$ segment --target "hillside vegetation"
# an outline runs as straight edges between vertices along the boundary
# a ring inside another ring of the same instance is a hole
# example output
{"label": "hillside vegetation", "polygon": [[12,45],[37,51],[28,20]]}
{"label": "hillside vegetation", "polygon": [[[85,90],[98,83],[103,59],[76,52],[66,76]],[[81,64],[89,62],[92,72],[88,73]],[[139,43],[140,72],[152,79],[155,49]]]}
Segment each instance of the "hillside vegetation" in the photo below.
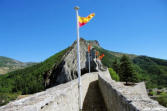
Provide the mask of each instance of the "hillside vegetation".
{"label": "hillside vegetation", "polygon": [[[26,68],[25,69],[21,69],[13,72],[11,72],[5,75],[1,75],[0,78],[0,105],[2,105],[13,99],[14,99],[20,94],[30,94],[45,90],[45,84],[44,86],[45,79],[44,79],[46,71],[47,72],[54,67],[55,67],[59,65],[62,59],[62,58],[65,54],[69,48],[66,49],[52,56],[43,62],[37,64]],[[13,95],[15,94],[16,96]]]}
{"label": "hillside vegetation", "polygon": [[[128,56],[130,56],[129,57],[133,63],[133,66],[135,70],[138,74],[138,80],[141,81],[145,81],[148,89],[155,88],[160,88],[167,87],[167,60],[164,60],[150,57],[144,56],[140,56],[132,55],[124,54]],[[108,67],[113,67],[112,65],[115,59],[121,60],[119,59],[124,55],[123,53],[119,53],[106,50],[102,48],[97,48],[96,46],[96,48],[99,52],[104,54],[105,55],[102,61],[103,64]]]}

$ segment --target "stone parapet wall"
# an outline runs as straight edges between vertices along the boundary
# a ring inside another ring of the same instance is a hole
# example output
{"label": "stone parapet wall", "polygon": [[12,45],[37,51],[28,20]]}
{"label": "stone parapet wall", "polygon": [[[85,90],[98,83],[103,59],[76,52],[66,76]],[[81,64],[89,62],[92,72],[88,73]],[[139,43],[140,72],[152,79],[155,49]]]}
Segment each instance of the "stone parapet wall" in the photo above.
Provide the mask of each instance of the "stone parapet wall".
{"label": "stone parapet wall", "polygon": [[124,86],[123,83],[119,82],[115,82],[115,81],[110,79],[107,75],[110,73],[106,72],[104,73],[100,73],[98,77],[98,81],[99,87],[106,105],[108,111],[167,111],[167,108],[164,107],[158,104],[158,102],[153,100],[148,97],[145,86],[144,82],[138,83],[137,85],[133,86]]}
{"label": "stone parapet wall", "polygon": [[[82,104],[87,94],[90,84],[98,80],[98,84],[106,106],[108,110],[109,111],[167,111],[167,108],[164,107],[158,104],[158,102],[153,100],[149,98],[146,91],[145,84],[142,82],[132,87],[128,86],[124,86],[123,83],[112,80],[108,71],[108,70],[104,72],[98,72],[101,74],[95,73],[89,73],[82,76]],[[59,85],[55,87],[48,89],[45,91],[37,93],[19,100],[16,100],[4,106],[0,107],[0,111],[79,111],[78,98],[78,81],[77,79],[67,83]]]}
{"label": "stone parapet wall", "polygon": [[[28,97],[26,97],[22,99],[11,102],[8,104],[4,106],[0,107],[0,111],[77,111],[79,110],[78,103],[78,81],[77,79],[70,82],[63,84],[57,86],[46,90],[47,91],[40,92],[32,95]],[[97,80],[98,78],[98,74],[96,73],[89,73],[82,76],[82,104],[85,97],[90,83]]]}

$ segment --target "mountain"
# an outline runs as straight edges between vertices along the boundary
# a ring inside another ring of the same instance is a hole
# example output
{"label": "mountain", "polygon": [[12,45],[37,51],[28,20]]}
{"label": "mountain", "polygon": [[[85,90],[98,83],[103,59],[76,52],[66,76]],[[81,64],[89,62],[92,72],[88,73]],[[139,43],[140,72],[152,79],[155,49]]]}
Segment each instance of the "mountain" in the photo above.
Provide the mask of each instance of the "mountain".
{"label": "mountain", "polygon": [[[28,67],[11,72],[7,74],[3,75],[0,76],[0,105],[1,105],[5,104],[11,100],[15,99],[18,95],[23,94],[30,94],[45,90],[47,88],[63,83],[70,81],[77,78],[77,56],[76,49],[77,47],[76,40],[71,46],[61,51],[50,57],[44,61]],[[124,54],[128,56],[129,56],[133,63],[135,69],[138,74],[139,81],[146,81],[147,87],[147,88],[160,87],[166,87],[167,85],[167,61],[165,60],[150,57],[144,56],[139,56],[131,54],[120,53],[107,50],[103,49],[99,44],[98,41],[87,41],[83,39],[80,39],[81,69],[81,73],[82,75],[88,72],[88,54],[87,49],[89,42],[94,48],[92,49],[91,56],[91,71],[97,71],[97,64],[100,70],[104,70],[103,64],[104,65],[108,67],[112,67],[112,64],[115,59],[120,59]],[[103,65],[101,63],[100,61],[96,61],[95,56],[95,51],[98,50],[101,54],[103,53],[105,55],[102,61]]]}
{"label": "mountain", "polygon": [[21,62],[7,57],[0,56],[0,74],[6,74],[7,73],[15,70],[24,68],[32,65],[36,63],[34,63],[30,62],[26,63]]}

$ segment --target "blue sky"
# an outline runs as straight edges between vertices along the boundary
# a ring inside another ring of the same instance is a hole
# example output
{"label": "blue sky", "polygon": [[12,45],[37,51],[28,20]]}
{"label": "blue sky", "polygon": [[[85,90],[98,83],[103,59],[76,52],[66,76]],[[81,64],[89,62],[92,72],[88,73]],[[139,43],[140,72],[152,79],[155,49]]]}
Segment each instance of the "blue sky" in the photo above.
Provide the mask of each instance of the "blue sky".
{"label": "blue sky", "polygon": [[80,29],[80,36],[88,40],[98,40],[102,47],[109,50],[133,54],[150,56],[165,59],[167,59],[167,50],[166,52],[167,44],[167,0],[0,0],[0,56],[5,56],[9,57],[25,62],[31,61],[38,62],[44,60],[50,56],[71,45],[76,38],[76,26],[75,13],[74,6],[78,5],[80,8],[79,12],[80,16],[86,16],[91,13],[95,12],[95,17],[87,24]]}

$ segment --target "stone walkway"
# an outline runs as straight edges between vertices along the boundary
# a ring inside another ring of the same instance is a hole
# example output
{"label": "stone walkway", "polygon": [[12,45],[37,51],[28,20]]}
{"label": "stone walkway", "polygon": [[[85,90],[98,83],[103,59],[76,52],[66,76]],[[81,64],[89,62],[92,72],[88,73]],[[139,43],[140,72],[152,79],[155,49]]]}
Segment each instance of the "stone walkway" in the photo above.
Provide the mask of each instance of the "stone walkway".
{"label": "stone walkway", "polygon": [[107,111],[105,106],[104,101],[100,92],[98,85],[98,81],[97,81],[90,83],[87,94],[86,95],[83,105],[83,111]]}

